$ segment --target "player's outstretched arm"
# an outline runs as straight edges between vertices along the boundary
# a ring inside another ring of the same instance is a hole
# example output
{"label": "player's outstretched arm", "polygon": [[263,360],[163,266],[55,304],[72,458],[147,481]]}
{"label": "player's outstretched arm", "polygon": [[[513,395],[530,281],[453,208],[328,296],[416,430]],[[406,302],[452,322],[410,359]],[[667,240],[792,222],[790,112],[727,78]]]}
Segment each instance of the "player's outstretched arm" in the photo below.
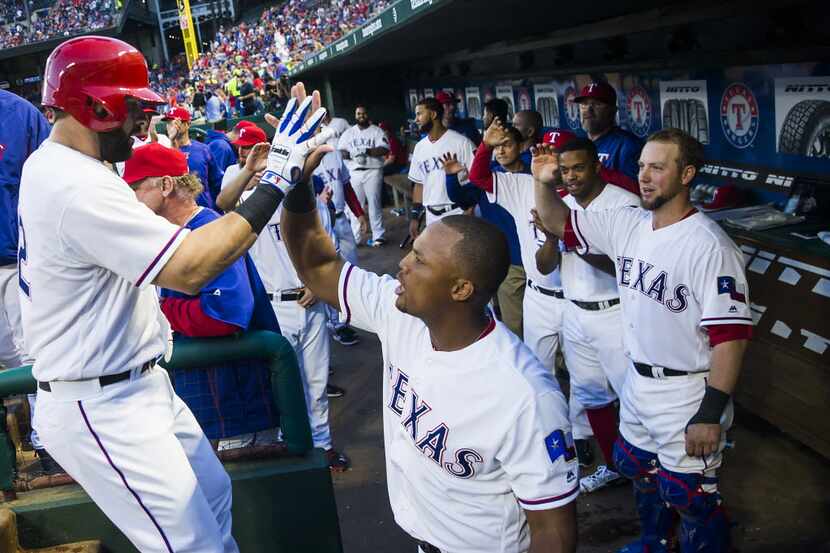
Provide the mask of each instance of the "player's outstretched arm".
{"label": "player's outstretched arm", "polygon": [[344,262],[337,254],[333,243],[323,226],[317,211],[317,203],[310,184],[306,182],[294,187],[288,194],[284,202],[280,225],[283,240],[300,279],[313,294],[336,309],[340,309],[338,291],[340,275]]}
{"label": "player's outstretched arm", "polygon": [[566,222],[570,216],[570,210],[561,198],[556,190],[556,186],[561,180],[559,169],[558,155],[550,144],[539,144],[531,149],[532,157],[531,170],[535,183],[535,202],[539,218],[547,231],[561,238],[564,236]]}
{"label": "player's outstretched arm", "polygon": [[271,148],[265,173],[251,196],[234,211],[211,223],[203,226],[188,234],[167,262],[154,281],[156,285],[193,295],[247,251],[270,219],[287,193],[296,182],[304,182],[328,150],[318,146],[330,138],[331,132],[323,131],[315,136],[315,132],[325,114],[325,110],[320,107],[320,97],[317,91],[307,98],[302,82],[292,87],[292,97],[288,104]]}
{"label": "player's outstretched arm", "polygon": [[559,508],[544,510],[525,510],[530,529],[531,537],[529,553],[572,553],[576,552],[577,536],[576,501],[571,502]]}

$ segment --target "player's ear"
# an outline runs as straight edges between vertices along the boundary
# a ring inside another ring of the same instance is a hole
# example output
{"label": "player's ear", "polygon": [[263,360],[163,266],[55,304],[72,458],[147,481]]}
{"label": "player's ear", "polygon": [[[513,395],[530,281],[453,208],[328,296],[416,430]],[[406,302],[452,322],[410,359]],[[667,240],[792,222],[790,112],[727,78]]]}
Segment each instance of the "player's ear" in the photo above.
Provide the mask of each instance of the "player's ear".
{"label": "player's ear", "polygon": [[175,187],[175,183],[173,178],[169,176],[163,176],[160,183],[161,192],[163,197],[169,197],[173,194]]}
{"label": "player's ear", "polygon": [[689,186],[692,181],[695,177],[697,172],[695,167],[692,165],[688,165],[683,168],[681,175],[681,183],[685,186]]}
{"label": "player's ear", "polygon": [[451,292],[451,296],[454,301],[461,302],[465,302],[471,300],[475,293],[475,286],[473,282],[467,279],[458,278],[454,283]]}

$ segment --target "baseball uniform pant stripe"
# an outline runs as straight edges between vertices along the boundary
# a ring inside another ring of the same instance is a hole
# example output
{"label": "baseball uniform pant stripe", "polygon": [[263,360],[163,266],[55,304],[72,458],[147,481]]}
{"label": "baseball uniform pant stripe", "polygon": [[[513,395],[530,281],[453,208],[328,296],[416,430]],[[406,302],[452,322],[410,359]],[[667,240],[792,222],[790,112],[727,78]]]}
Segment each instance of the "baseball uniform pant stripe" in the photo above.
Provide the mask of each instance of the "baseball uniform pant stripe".
{"label": "baseball uniform pant stripe", "polygon": [[165,533],[156,519],[145,505],[138,494],[128,483],[124,474],[114,463],[99,437],[94,430],[83,407],[82,401],[78,401],[77,403],[84,421],[86,425],[101,451],[109,464],[118,475],[126,488],[134,497],[141,508],[144,511],[158,531],[168,551],[172,553],[174,552]]}
{"label": "baseball uniform pant stripe", "polygon": [[351,311],[348,302],[348,286],[351,273],[354,268],[354,265],[350,264],[346,272],[340,294],[340,300],[341,306],[345,315],[344,324],[349,325],[351,318]]}

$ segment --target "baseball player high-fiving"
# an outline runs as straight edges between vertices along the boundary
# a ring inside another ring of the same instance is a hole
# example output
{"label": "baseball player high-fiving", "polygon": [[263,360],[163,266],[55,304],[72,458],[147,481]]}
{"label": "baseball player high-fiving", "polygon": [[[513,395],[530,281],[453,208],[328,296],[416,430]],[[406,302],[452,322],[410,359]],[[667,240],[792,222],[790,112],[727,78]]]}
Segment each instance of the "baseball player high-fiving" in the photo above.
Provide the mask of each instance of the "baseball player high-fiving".
{"label": "baseball player high-fiving", "polygon": [[689,185],[704,162],[703,145],[678,129],[666,129],[650,136],[641,154],[639,178],[643,209],[626,207],[599,211],[569,209],[552,187],[559,179],[560,160],[553,149],[543,145],[534,150],[533,164],[538,212],[546,229],[563,238],[567,246],[582,254],[603,253],[616,260],[616,275],[621,301],[625,353],[632,362],[621,396],[621,438],[615,446],[614,461],[620,473],[632,480],[642,527],[642,538],[621,552],[666,552],[673,523],[672,509],[681,515],[681,552],[729,552],[729,523],[722,510],[717,474],[732,414],[731,396],[737,381],[752,326],[742,253],[717,224],[693,208],[689,201]]}
{"label": "baseball player high-fiving", "polygon": [[[142,117],[142,103],[159,104],[164,100],[149,88],[147,64],[141,53],[125,42],[112,38],[88,36],[65,41],[50,54],[46,64],[42,104],[55,109],[55,122],[49,138],[28,159],[22,171],[19,206],[20,295],[25,342],[36,359],[32,372],[38,383],[37,406],[33,423],[45,447],[141,552],[231,553],[239,550],[231,534],[231,482],[191,412],[175,394],[165,371],[153,368],[166,347],[165,325],[152,284],[194,295],[249,248],[300,174],[317,140],[305,141],[323,116],[318,94],[309,99],[298,84],[272,148],[275,154],[254,194],[234,211],[191,232],[158,216],[138,201],[126,183],[101,162],[115,163],[129,159],[136,118]],[[300,118],[313,113],[304,126]]]}
{"label": "baseball player high-fiving", "polygon": [[280,228],[292,260],[303,282],[322,300],[339,308],[344,319],[379,336],[383,351],[383,413],[388,489],[396,522],[418,541],[421,552],[496,553],[537,551],[566,552],[575,551],[575,498],[578,493],[578,469],[564,398],[550,372],[537,361],[528,348],[489,313],[486,306],[508,271],[509,257],[506,240],[496,226],[467,215],[445,217],[427,227],[415,241],[411,252],[401,261],[397,279],[375,275],[341,260],[328,239],[315,211],[315,199],[309,187],[297,186],[286,196]]}

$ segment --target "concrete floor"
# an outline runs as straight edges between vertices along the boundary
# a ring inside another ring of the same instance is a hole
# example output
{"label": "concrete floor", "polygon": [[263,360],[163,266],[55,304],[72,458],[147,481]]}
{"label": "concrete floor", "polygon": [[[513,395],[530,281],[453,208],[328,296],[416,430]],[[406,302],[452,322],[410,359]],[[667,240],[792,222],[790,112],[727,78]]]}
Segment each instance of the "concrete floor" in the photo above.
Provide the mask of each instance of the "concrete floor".
{"label": "concrete floor", "polygon": [[[765,553],[830,552],[830,462],[748,413],[738,410],[736,424],[729,434],[736,447],[727,451],[721,486],[728,510],[738,524],[735,533],[740,552]],[[335,447],[344,451],[352,459],[352,469],[333,477],[345,553],[385,553],[416,552],[415,546],[393,521],[386,489],[380,404],[381,384],[381,356],[379,343],[373,335],[361,333],[361,344],[347,348],[333,342],[331,382],[347,389],[345,397],[331,400],[331,422]],[[587,553],[610,553],[634,539],[638,533],[638,525],[629,486],[623,485],[578,498],[580,551]],[[390,215],[386,209],[386,221],[391,243],[381,249],[359,248],[360,265],[379,273],[395,273],[399,261],[405,252],[397,247],[406,234],[406,220]]]}

